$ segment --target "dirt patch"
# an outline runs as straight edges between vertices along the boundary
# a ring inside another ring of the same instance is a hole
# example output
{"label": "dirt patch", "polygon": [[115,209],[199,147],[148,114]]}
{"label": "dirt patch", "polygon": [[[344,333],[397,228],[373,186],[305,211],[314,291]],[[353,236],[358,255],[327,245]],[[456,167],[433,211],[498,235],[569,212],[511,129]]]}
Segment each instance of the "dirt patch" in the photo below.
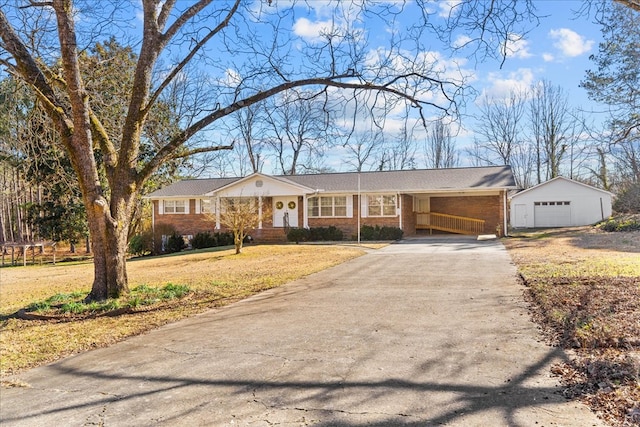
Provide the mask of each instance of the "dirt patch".
{"label": "dirt patch", "polygon": [[626,232],[610,233],[591,227],[575,229],[533,230],[504,241],[527,287],[526,293],[534,320],[539,324],[550,343],[565,348],[570,356],[569,362],[554,366],[552,372],[560,377],[567,397],[581,400],[587,404],[605,421],[614,426],[640,426],[640,254],[640,232]]}

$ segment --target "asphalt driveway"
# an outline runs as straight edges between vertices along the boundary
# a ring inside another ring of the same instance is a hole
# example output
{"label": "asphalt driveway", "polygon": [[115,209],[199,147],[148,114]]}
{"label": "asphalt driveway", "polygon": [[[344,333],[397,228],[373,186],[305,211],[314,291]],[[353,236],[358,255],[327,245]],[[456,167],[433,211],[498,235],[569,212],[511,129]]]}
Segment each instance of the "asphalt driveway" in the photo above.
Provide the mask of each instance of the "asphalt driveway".
{"label": "asphalt driveway", "polygon": [[469,238],[406,240],[325,271],[218,310],[214,310],[109,347],[71,357],[54,364],[28,371],[17,378],[29,386],[0,390],[0,424],[4,426],[80,426],[87,425],[126,426],[173,425],[233,426],[310,425],[325,426],[402,425],[425,426],[603,426],[583,405],[563,399],[556,380],[548,376],[549,366],[562,359],[563,353],[540,342],[536,327],[530,322],[513,266],[504,247],[497,241],[478,242]]}

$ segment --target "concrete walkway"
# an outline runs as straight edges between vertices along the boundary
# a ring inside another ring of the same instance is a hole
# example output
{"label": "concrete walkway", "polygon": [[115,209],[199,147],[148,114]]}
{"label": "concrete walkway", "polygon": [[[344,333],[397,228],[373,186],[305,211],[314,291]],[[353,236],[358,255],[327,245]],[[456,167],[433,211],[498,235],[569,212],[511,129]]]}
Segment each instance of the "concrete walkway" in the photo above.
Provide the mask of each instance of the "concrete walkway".
{"label": "concrete walkway", "polygon": [[556,381],[548,376],[549,367],[564,355],[540,342],[535,326],[530,322],[508,253],[499,242],[449,238],[408,240],[241,302],[191,318],[107,348],[81,354],[18,376],[30,388],[1,389],[0,418],[1,426],[79,426],[86,425],[125,426],[175,425],[230,426],[312,425],[321,426],[602,426],[586,407],[562,398]]}

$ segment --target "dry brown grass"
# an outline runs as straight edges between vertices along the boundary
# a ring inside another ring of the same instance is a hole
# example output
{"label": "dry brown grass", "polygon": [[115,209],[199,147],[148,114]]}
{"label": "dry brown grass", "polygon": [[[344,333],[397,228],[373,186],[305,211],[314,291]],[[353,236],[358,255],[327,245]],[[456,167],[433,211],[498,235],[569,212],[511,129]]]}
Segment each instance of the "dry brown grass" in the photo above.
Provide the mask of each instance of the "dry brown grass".
{"label": "dry brown grass", "polygon": [[246,247],[241,255],[234,255],[233,250],[188,252],[177,255],[133,260],[128,263],[130,288],[140,285],[159,286],[169,283],[187,285],[193,291],[183,299],[163,304],[150,310],[126,314],[122,316],[78,319],[71,321],[44,321],[24,320],[10,315],[34,302],[43,300],[56,294],[78,291],[89,292],[94,266],[88,262],[69,265],[18,267],[0,269],[0,375],[5,376],[85,350],[109,345],[125,338],[214,307],[223,305],[338,264],[363,254],[362,248],[345,245],[265,245]]}
{"label": "dry brown grass", "polygon": [[570,362],[554,366],[553,372],[560,377],[566,387],[564,392],[567,397],[581,399],[611,425],[628,426],[640,424],[640,232],[607,233],[591,227],[584,227],[579,229],[561,229],[522,233],[517,238],[505,239],[505,243],[526,285],[534,319],[540,323],[548,339],[554,344],[564,347],[572,357]]}

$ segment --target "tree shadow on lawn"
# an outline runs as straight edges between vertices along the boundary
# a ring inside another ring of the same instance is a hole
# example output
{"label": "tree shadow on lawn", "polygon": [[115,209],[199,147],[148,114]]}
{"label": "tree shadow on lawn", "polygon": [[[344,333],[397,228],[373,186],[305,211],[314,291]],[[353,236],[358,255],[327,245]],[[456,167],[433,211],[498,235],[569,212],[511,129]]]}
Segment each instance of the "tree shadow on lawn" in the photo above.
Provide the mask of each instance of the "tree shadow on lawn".
{"label": "tree shadow on lawn", "polygon": [[[349,414],[385,419],[370,425],[400,425],[417,426],[449,424],[470,415],[491,411],[500,413],[501,419],[510,426],[519,426],[515,413],[522,409],[566,402],[559,387],[536,387],[531,379],[548,370],[552,362],[567,359],[559,348],[551,348],[542,359],[500,385],[492,386],[413,380],[405,378],[390,378],[378,381],[310,381],[231,379],[211,379],[191,377],[151,376],[143,374],[121,374],[80,368],[64,362],[44,368],[46,377],[56,376],[73,393],[58,389],[53,393],[36,384],[34,389],[22,388],[10,397],[5,395],[1,423],[46,423],[64,418],[78,412],[132,414],[140,407],[150,410],[156,420],[179,420],[201,411],[208,405],[216,405],[215,401],[237,396],[237,403],[232,402],[230,407],[215,407],[215,412],[227,409],[242,411],[242,407],[258,403],[259,410],[266,414],[275,414],[279,411],[292,411],[309,412],[309,416],[326,418],[319,426],[359,426],[358,421],[327,421],[337,415],[341,419],[349,418]],[[379,399],[395,393],[402,393],[393,406],[402,409],[387,409],[389,400],[373,413],[356,407],[362,404],[369,408]],[[345,403],[336,401],[346,396],[359,399],[354,408],[345,408]],[[433,414],[423,414],[430,400],[436,409]],[[182,405],[171,406],[173,395],[181,396]],[[39,393],[45,393],[44,401],[38,403]],[[109,405],[118,405],[118,409],[106,410]],[[412,407],[411,402],[419,402],[420,408]],[[131,423],[152,421],[139,419],[135,421],[131,419]],[[106,390],[119,390],[116,395]],[[446,406],[436,402],[447,401]],[[206,420],[207,416],[204,412],[201,419]],[[113,422],[120,422],[111,416]]]}

